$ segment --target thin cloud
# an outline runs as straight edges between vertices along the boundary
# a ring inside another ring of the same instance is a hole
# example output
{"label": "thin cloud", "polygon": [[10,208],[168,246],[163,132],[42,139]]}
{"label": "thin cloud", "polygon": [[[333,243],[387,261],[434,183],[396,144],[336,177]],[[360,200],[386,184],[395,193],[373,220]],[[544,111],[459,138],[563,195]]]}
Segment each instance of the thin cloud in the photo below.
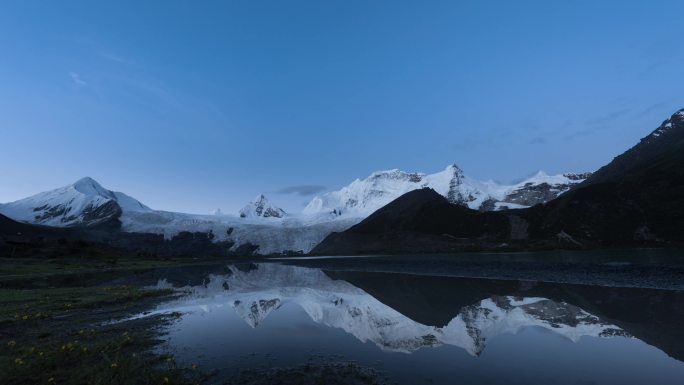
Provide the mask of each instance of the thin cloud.
{"label": "thin cloud", "polygon": [[466,137],[459,142],[450,144],[449,147],[452,150],[459,151],[467,149],[478,148],[483,146],[487,144],[487,141],[481,139],[477,139],[470,137]]}
{"label": "thin cloud", "polygon": [[532,138],[529,143],[532,144],[545,144],[547,140],[546,139],[545,137],[534,137],[536,138]]}
{"label": "thin cloud", "polygon": [[87,85],[87,82],[86,82],[80,77],[78,73],[74,72],[69,72],[69,76],[71,79],[76,85],[83,86]]}
{"label": "thin cloud", "polygon": [[605,115],[592,119],[588,120],[584,123],[585,127],[582,129],[576,131],[565,136],[565,139],[571,140],[590,135],[596,132],[610,128],[614,123],[617,120],[632,112],[634,108],[622,108],[624,109],[617,110]]}
{"label": "thin cloud", "polygon": [[643,110],[637,113],[636,116],[640,118],[646,116],[650,114],[657,114],[661,115],[666,114],[669,109],[670,105],[672,104],[673,100],[665,101],[653,104],[649,106]]}
{"label": "thin cloud", "polygon": [[292,194],[300,196],[308,196],[316,194],[325,191],[326,187],[319,185],[296,185],[292,186],[288,186],[281,189],[275,192],[277,194]]}
{"label": "thin cloud", "polygon": [[603,116],[586,121],[586,125],[600,126],[604,127],[607,124],[629,113],[634,109],[630,108],[624,108],[619,110],[615,111]]}
{"label": "thin cloud", "polygon": [[103,58],[108,60],[111,61],[122,64],[130,64],[130,62],[122,57],[112,53],[108,52],[100,52],[99,55]]}

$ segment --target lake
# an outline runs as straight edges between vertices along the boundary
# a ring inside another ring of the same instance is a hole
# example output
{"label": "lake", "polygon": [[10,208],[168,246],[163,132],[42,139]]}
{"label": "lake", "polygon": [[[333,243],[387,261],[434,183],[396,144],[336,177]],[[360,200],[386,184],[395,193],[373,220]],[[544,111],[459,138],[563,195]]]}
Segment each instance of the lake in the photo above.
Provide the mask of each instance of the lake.
{"label": "lake", "polygon": [[[263,370],[272,367],[292,367],[309,363],[352,362],[372,370],[389,384],[682,384],[684,380],[684,298],[683,291],[519,279],[457,277],[446,273],[461,271],[435,256],[423,263],[403,261],[401,270],[381,259],[368,259],[365,269],[363,259],[333,259],[235,264],[205,269],[186,279],[178,271],[157,277],[156,287],[174,287],[183,295],[135,317],[178,312],[178,318],[165,328],[163,351],[173,354],[181,365],[195,365],[212,375],[209,382],[218,384],[234,379],[247,369]],[[624,270],[634,269],[633,263],[619,258],[603,263],[613,278],[625,276]],[[431,270],[430,263],[439,260],[442,268]]]}

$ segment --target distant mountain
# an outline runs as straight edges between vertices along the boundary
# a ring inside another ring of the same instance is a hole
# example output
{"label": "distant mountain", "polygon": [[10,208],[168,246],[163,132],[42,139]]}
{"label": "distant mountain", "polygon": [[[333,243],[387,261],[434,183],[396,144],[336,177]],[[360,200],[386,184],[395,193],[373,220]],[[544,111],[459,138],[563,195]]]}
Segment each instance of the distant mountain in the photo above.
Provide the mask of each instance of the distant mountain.
{"label": "distant mountain", "polygon": [[364,180],[358,179],[342,189],[316,197],[303,210],[304,215],[317,215],[326,214],[334,216],[365,217],[407,192],[423,188],[431,188],[446,198],[451,203],[478,210],[487,211],[509,208],[522,208],[549,201],[569,190],[572,186],[580,183],[591,174],[567,174],[550,176],[541,171],[532,177],[514,185],[504,185],[491,181],[479,181],[465,175],[457,165],[451,164],[443,171],[433,174],[413,173],[396,170],[374,172]]}
{"label": "distant mountain", "polygon": [[375,212],[359,223],[340,233],[332,233],[314,248],[310,253],[323,255],[360,254],[449,252],[463,250],[495,248],[510,236],[511,230],[507,211],[481,212],[450,203],[444,196],[429,188],[424,188],[408,192]]}
{"label": "distant mountain", "polygon": [[[638,144],[556,199],[527,209],[502,212],[480,213],[453,205],[437,191],[427,189],[411,192],[395,200],[343,233],[331,234],[311,252],[319,254],[336,254],[392,252],[441,252],[468,249],[524,248],[591,247],[611,245],[660,244],[671,242],[684,242],[684,138],[684,110],[679,110]],[[573,178],[580,180],[585,176],[580,175]]]}
{"label": "distant mountain", "polygon": [[480,182],[468,177],[454,164],[435,174],[408,173],[395,170],[374,173],[341,189],[313,199],[301,214],[287,215],[261,195],[241,211],[242,217],[227,215],[197,215],[153,210],[125,194],[107,190],[90,178],[84,178],[71,185],[0,206],[0,213],[18,221],[55,227],[108,226],[126,232],[162,234],[168,240],[185,233],[201,233],[214,242],[226,242],[233,252],[243,246],[262,254],[295,251],[334,254],[392,252],[426,252],[493,249],[578,248],[612,245],[665,244],[684,241],[684,112],[680,109],[635,146],[593,174],[568,174],[552,176],[541,173],[515,185],[502,185],[492,182]]}
{"label": "distant mountain", "polygon": [[0,205],[0,213],[19,221],[51,226],[63,227],[74,226],[90,226],[97,225],[118,220],[123,210],[136,211],[150,211],[148,207],[123,193],[110,191],[104,188],[92,178],[85,177],[68,186],[37,194],[30,197],[6,204]]}
{"label": "distant mountain", "polygon": [[545,203],[556,198],[582,182],[592,175],[590,172],[577,174],[570,173],[550,176],[540,170],[536,175],[506,189],[504,195],[499,202],[495,202],[497,208],[505,207],[514,208],[523,208]]}
{"label": "distant mountain", "polygon": [[250,217],[251,218],[257,217],[266,218],[281,218],[285,216],[285,211],[277,207],[272,205],[266,197],[262,194],[260,194],[250,203],[240,210],[239,215],[242,218]]}
{"label": "distant mountain", "polygon": [[71,185],[38,194],[28,198],[0,206],[0,212],[19,222],[57,227],[107,227],[115,232],[161,234],[168,240],[185,233],[203,233],[214,242],[228,242],[233,253],[243,247],[261,254],[289,252],[308,252],[330,233],[347,229],[402,194],[426,186],[433,186],[448,200],[461,206],[489,210],[524,207],[546,201],[563,193],[582,181],[584,177],[564,175],[550,176],[541,172],[523,182],[513,185],[501,185],[494,182],[480,182],[464,175],[460,168],[452,164],[441,172],[430,175],[393,170],[374,173],[364,180],[358,180],[338,191],[314,198],[301,214],[286,214],[284,210],[274,205],[263,195],[258,196],[236,215],[226,215],[218,211],[211,215],[191,214],[154,210],[124,193],[108,190],[91,178],[84,178]]}

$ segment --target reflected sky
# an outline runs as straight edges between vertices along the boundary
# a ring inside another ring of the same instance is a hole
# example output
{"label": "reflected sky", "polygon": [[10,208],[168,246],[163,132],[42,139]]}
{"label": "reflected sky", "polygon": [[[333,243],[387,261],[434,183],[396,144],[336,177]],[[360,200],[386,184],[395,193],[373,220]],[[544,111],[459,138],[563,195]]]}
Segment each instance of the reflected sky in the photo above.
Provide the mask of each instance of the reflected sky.
{"label": "reflected sky", "polygon": [[[399,383],[453,383],[456,378],[466,383],[625,384],[674,384],[684,377],[684,364],[652,344],[658,339],[649,334],[651,345],[634,336],[645,333],[631,319],[628,327],[619,326],[623,321],[591,312],[563,299],[550,287],[517,282],[369,273],[349,273],[274,264],[229,266],[226,274],[210,275],[202,285],[178,288],[186,293],[182,298],[161,305],[151,314],[178,311],[184,314],[169,327],[165,349],[172,351],[180,362],[189,364],[196,363],[206,370],[218,370],[216,379],[227,378],[244,368],[298,365],[318,356],[355,361],[382,371]],[[162,279],[157,286],[172,286]]]}

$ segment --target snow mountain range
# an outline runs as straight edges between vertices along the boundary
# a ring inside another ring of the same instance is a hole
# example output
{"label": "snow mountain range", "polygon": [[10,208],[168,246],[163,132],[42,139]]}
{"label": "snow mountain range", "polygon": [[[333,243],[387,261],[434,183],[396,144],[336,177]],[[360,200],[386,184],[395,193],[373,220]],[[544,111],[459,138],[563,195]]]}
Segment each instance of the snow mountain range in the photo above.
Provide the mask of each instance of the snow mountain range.
{"label": "snow mountain range", "polygon": [[342,231],[359,222],[378,209],[409,191],[429,187],[444,196],[452,203],[479,210],[496,210],[522,208],[551,200],[583,181],[590,174],[567,174],[551,176],[541,172],[522,182],[511,185],[503,185],[492,181],[482,182],[466,176],[457,165],[450,165],[445,170],[432,174],[412,173],[395,170],[375,172],[365,179],[358,179],[341,189],[313,198],[301,213],[288,213],[271,203],[262,193],[235,215],[225,215],[218,211],[211,215],[191,214],[154,210],[126,194],[106,189],[90,177],[83,178],[70,185],[13,202],[0,205],[0,213],[18,221],[34,224],[61,227],[112,225],[126,232],[155,233],[170,238],[182,232],[211,232],[215,241],[232,241],[234,249],[246,244],[255,246],[259,255],[295,251],[307,252],[332,232]]}
{"label": "snow mountain range", "polygon": [[407,192],[423,188],[431,188],[448,199],[452,203],[478,210],[488,211],[509,208],[523,208],[546,202],[569,190],[572,186],[581,183],[591,173],[577,174],[548,175],[541,170],[535,175],[517,184],[505,185],[490,181],[480,181],[467,176],[457,165],[449,165],[445,170],[433,174],[413,173],[396,170],[375,172],[365,179],[357,180],[339,190],[315,197],[305,208],[303,213],[308,215],[327,214],[342,216],[366,217],[373,212]]}

